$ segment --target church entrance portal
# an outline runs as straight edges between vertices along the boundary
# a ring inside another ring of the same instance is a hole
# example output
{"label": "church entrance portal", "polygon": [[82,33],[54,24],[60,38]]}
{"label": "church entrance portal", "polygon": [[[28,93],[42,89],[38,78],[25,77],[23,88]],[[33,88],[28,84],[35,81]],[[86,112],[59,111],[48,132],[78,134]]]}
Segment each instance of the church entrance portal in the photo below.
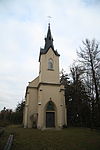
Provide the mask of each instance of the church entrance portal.
{"label": "church entrance portal", "polygon": [[46,112],[46,127],[55,127],[55,112]]}
{"label": "church entrance portal", "polygon": [[49,101],[46,108],[46,127],[49,128],[55,127],[55,106],[53,102],[51,101]]}

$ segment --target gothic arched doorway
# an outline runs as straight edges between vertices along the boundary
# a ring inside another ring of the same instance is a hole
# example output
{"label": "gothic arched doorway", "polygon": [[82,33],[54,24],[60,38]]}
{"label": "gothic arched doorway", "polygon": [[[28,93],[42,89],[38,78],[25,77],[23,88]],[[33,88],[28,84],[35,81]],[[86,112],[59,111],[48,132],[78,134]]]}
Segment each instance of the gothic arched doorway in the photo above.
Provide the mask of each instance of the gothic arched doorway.
{"label": "gothic arched doorway", "polygon": [[55,114],[56,116],[55,111],[55,106],[53,102],[51,101],[49,101],[46,108],[46,127],[48,128],[55,127]]}

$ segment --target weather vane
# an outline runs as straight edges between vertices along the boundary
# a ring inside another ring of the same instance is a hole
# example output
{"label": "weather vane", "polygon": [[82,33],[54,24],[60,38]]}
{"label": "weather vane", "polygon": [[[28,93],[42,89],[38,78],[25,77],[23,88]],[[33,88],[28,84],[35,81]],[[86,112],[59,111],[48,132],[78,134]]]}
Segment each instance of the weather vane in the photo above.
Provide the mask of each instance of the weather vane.
{"label": "weather vane", "polygon": [[53,17],[50,16],[48,16],[48,21],[50,25],[51,19]]}

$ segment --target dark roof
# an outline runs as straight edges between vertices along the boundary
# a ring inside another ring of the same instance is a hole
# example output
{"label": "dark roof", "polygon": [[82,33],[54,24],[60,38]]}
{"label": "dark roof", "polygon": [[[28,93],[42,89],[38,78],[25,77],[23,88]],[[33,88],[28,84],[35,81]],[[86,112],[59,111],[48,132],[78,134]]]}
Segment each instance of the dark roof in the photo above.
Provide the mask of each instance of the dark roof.
{"label": "dark roof", "polygon": [[46,54],[48,52],[49,48],[52,48],[53,52],[54,51],[55,55],[60,56],[57,51],[58,50],[54,50],[53,40],[51,33],[50,27],[50,23],[48,26],[47,38],[46,36],[45,40],[45,44],[44,48],[45,49],[41,48],[40,49],[39,62],[40,60],[40,58],[42,54]]}

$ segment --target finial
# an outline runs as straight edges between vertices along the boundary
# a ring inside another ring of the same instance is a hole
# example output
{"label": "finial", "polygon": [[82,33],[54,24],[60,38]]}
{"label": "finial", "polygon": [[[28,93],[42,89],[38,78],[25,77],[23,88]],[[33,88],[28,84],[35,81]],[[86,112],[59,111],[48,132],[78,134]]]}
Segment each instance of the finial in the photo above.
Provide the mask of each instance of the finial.
{"label": "finial", "polygon": [[52,17],[50,16],[48,16],[48,24],[50,27],[50,22]]}
{"label": "finial", "polygon": [[48,23],[48,27],[50,30],[50,23]]}

